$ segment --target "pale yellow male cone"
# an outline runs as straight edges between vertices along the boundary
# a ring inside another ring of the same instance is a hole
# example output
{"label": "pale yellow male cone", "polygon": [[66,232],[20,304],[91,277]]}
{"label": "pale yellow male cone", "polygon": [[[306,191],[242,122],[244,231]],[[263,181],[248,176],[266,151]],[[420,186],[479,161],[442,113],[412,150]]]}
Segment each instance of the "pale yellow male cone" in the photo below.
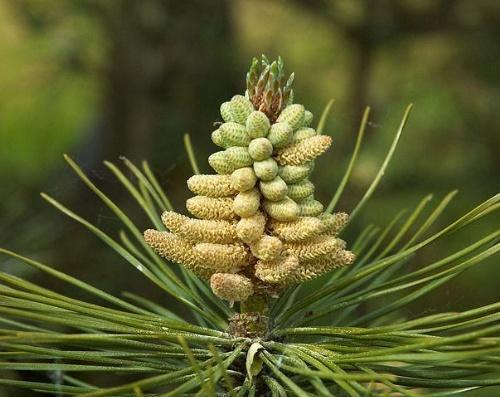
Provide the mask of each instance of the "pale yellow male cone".
{"label": "pale yellow male cone", "polygon": [[186,200],[186,207],[191,214],[196,217],[201,219],[220,220],[231,220],[235,218],[235,214],[233,210],[233,198],[215,198],[203,196],[196,196]]}
{"label": "pale yellow male cone", "polygon": [[255,185],[257,181],[257,177],[252,167],[245,167],[236,170],[232,173],[230,179],[231,187],[235,190],[240,192],[245,191],[252,189]]}
{"label": "pale yellow male cone", "polygon": [[254,189],[242,192],[241,192],[236,196],[234,200],[233,207],[234,213],[240,217],[245,218],[250,217],[256,213],[259,208],[260,204],[260,194],[257,189]]}
{"label": "pale yellow male cone", "polygon": [[283,248],[283,244],[279,238],[272,236],[264,235],[258,240],[250,246],[252,251],[253,255],[260,259],[265,260],[272,260],[277,258],[281,255]]}
{"label": "pale yellow male cone", "polygon": [[317,135],[302,140],[284,148],[279,151],[277,156],[277,160],[280,165],[300,165],[311,161],[325,152],[332,144],[332,137],[325,135]]}
{"label": "pale yellow male cone", "polygon": [[261,238],[264,233],[266,222],[266,218],[264,214],[260,211],[249,217],[245,218],[241,218],[236,225],[236,232],[239,239],[248,244],[250,244],[256,241]]}
{"label": "pale yellow male cone", "polygon": [[210,279],[210,285],[215,295],[222,299],[232,302],[239,301],[246,301],[254,292],[253,282],[248,278],[242,275],[225,273],[214,273]]}
{"label": "pale yellow male cone", "polygon": [[274,220],[269,224],[272,231],[272,234],[287,242],[295,242],[307,240],[320,234],[324,229],[324,225],[322,221],[315,217],[302,217],[294,221],[284,222]]}
{"label": "pale yellow male cone", "polygon": [[232,196],[238,192],[233,187],[231,183],[231,177],[228,175],[194,175],[187,180],[187,183],[189,190],[196,194],[211,197],[223,197]]}
{"label": "pale yellow male cone", "polygon": [[206,220],[194,219],[187,217],[172,211],[167,211],[162,214],[162,221],[170,231],[180,237],[193,242],[199,242],[220,243],[222,244],[235,242],[237,238],[236,229],[234,222],[222,220]]}

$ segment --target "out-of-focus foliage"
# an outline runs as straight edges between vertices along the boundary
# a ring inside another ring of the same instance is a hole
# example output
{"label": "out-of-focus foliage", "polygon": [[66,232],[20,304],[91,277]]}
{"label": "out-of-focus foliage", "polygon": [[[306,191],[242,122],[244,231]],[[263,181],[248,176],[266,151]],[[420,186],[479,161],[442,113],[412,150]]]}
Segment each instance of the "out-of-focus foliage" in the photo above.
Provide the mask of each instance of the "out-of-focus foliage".
{"label": "out-of-focus foliage", "polygon": [[[188,193],[183,182],[189,174],[187,157],[182,150],[182,133],[190,131],[200,159],[213,151],[209,139],[212,122],[217,120],[218,105],[236,91],[243,91],[237,71],[246,69],[246,61],[256,54],[282,55],[300,77],[296,89],[301,103],[308,103],[316,115],[330,98],[336,98],[327,130],[334,138],[334,148],[321,162],[326,165],[314,175],[320,199],[325,200],[345,168],[363,106],[372,105],[372,122],[367,130],[366,147],[341,207],[357,197],[379,167],[377,161],[389,143],[391,129],[406,103],[416,103],[408,129],[383,185],[371,203],[371,212],[360,214],[358,225],[387,223],[401,208],[414,206],[429,190],[439,197],[457,187],[461,191],[442,224],[498,191],[500,170],[500,113],[500,5],[496,0],[460,1],[323,0],[281,1],[190,1],[6,0],[0,4],[0,245],[28,254],[35,254],[105,288],[116,292],[136,282],[133,274],[112,274],[119,268],[109,256],[98,256],[102,246],[93,239],[83,236],[41,203],[36,193],[41,190],[67,197],[78,211],[111,229],[117,221],[78,187],[75,178],[60,169],[62,152],[71,152],[85,168],[111,187],[119,201],[123,193],[99,164],[103,158],[114,159],[121,154],[136,160],[147,157],[159,173],[162,182],[179,208]],[[500,298],[497,272],[491,261],[420,302],[422,308],[470,307]],[[489,226],[480,223],[461,239],[468,242],[471,232],[479,234]]]}

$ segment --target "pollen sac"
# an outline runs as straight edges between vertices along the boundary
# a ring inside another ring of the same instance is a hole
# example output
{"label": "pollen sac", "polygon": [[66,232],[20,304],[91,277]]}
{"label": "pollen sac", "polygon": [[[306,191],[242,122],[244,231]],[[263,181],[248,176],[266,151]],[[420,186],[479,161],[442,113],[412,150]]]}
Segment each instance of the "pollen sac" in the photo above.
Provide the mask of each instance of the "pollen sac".
{"label": "pollen sac", "polygon": [[271,260],[275,259],[279,257],[283,249],[283,244],[279,238],[273,236],[264,235],[260,239],[250,246],[252,253],[258,258],[264,260]]}
{"label": "pollen sac", "polygon": [[353,263],[355,259],[355,255],[350,251],[339,249],[329,254],[321,256],[311,260],[301,262],[301,266],[299,267],[299,271],[296,276],[296,282],[302,282],[310,280],[320,276],[333,270]]}
{"label": "pollen sac", "polygon": [[266,137],[268,134],[270,126],[270,122],[267,116],[263,112],[259,111],[254,111],[250,113],[246,121],[246,131],[250,138]]}
{"label": "pollen sac", "polygon": [[202,278],[207,279],[214,273],[202,265],[192,249],[192,243],[171,233],[148,229],[144,233],[144,238],[147,244],[159,255],[175,263],[181,264]]}
{"label": "pollen sac", "polygon": [[256,161],[260,161],[268,159],[271,155],[273,151],[273,146],[270,141],[266,138],[256,138],[251,141],[248,148],[250,156]]}
{"label": "pollen sac", "polygon": [[257,177],[252,167],[244,167],[234,171],[231,175],[230,179],[231,187],[235,190],[242,192],[242,191],[246,191],[252,189],[255,185],[257,181]]}
{"label": "pollen sac", "polygon": [[279,169],[277,162],[273,158],[269,158],[269,159],[261,161],[257,161],[253,163],[253,168],[257,177],[262,181],[269,181],[274,179],[278,174]]}
{"label": "pollen sac", "polygon": [[298,204],[287,196],[284,199],[276,202],[268,200],[265,200],[263,204],[266,211],[272,218],[281,221],[293,221],[297,219],[300,214],[300,209]]}
{"label": "pollen sac", "polygon": [[248,278],[239,274],[221,273],[214,273],[210,279],[210,285],[215,295],[222,299],[232,302],[239,301],[246,301],[254,292],[253,282]]}
{"label": "pollen sac", "polygon": [[235,122],[245,125],[247,118],[254,110],[252,103],[242,95],[234,95],[230,102],[230,108],[232,116]]}
{"label": "pollen sac", "polygon": [[205,196],[214,197],[227,197],[235,194],[238,192],[232,187],[230,175],[194,175],[187,180],[188,187],[193,193]]}
{"label": "pollen sac", "polygon": [[260,190],[263,196],[267,199],[271,201],[279,201],[285,198],[287,194],[288,189],[287,184],[283,181],[281,177],[277,176],[273,180],[269,181],[261,181],[259,184]]}
{"label": "pollen sac", "polygon": [[303,125],[304,121],[305,114],[305,110],[303,105],[295,104],[291,104],[293,105],[288,106],[282,111],[277,120],[279,122],[284,122],[288,124],[294,130],[298,129]]}
{"label": "pollen sac", "polygon": [[283,180],[287,183],[295,183],[307,177],[311,174],[312,170],[312,163],[307,163],[303,165],[286,165],[279,168],[279,174]]}
{"label": "pollen sac", "polygon": [[225,151],[220,151],[214,153],[209,156],[208,161],[211,167],[219,174],[231,174],[236,168],[228,161],[227,155]]}
{"label": "pollen sac", "polygon": [[305,179],[295,184],[288,184],[288,196],[295,201],[298,202],[305,199],[306,197],[310,196],[314,193],[315,187],[309,180]]}
{"label": "pollen sac", "polygon": [[260,194],[257,189],[254,189],[242,192],[241,192],[236,196],[234,200],[233,207],[234,213],[243,218],[246,218],[252,216],[256,213],[259,208],[260,204]]}
{"label": "pollen sac", "polygon": [[308,127],[304,127],[299,129],[294,133],[293,138],[293,143],[298,142],[307,138],[317,135],[317,132],[313,129]]}
{"label": "pollen sac", "polygon": [[293,135],[293,130],[291,126],[287,123],[283,122],[279,122],[272,125],[269,133],[268,138],[274,148],[283,148],[291,142]]}
{"label": "pollen sac", "polygon": [[227,160],[234,169],[236,169],[249,166],[253,164],[253,160],[249,153],[248,148],[244,147],[231,147],[225,150]]}
{"label": "pollen sac", "polygon": [[265,215],[261,212],[257,212],[250,217],[242,218],[237,222],[236,227],[236,233],[239,239],[248,244],[254,243],[262,237],[264,233],[266,223],[266,219]]}
{"label": "pollen sac", "polygon": [[192,244],[172,233],[158,231],[150,229],[145,231],[144,236],[146,242],[160,255],[168,259],[178,263],[182,263],[188,266],[192,266],[196,262],[195,257],[192,252]]}

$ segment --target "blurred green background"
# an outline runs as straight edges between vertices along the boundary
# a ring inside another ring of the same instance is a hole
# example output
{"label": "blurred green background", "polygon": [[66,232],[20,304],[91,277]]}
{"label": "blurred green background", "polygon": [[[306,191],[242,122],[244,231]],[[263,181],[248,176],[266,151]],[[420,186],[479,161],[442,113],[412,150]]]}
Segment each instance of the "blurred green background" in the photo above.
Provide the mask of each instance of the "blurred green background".
{"label": "blurred green background", "polygon": [[[219,104],[244,90],[244,76],[252,56],[264,53],[271,57],[282,56],[289,71],[296,72],[295,97],[318,117],[330,97],[336,99],[326,132],[334,137],[334,145],[314,174],[319,199],[327,203],[350,157],[363,107],[370,104],[372,112],[360,160],[339,208],[350,211],[376,173],[408,102],[416,105],[394,159],[377,194],[349,233],[352,238],[367,224],[385,225],[401,209],[414,207],[426,193],[434,193],[436,201],[457,187],[460,192],[440,222],[442,226],[500,190],[500,2],[496,0],[416,0],[412,1],[384,0],[225,1],[93,0],[0,0],[0,246],[34,257],[116,294],[129,290],[169,304],[164,297],[85,230],[67,220],[43,202],[37,192],[46,191],[104,229],[114,231],[119,223],[83,186],[65,164],[61,154],[69,153],[91,177],[134,216],[137,211],[117,181],[101,164],[104,159],[119,162],[122,155],[134,161],[148,160],[177,208],[182,208],[188,193],[184,180],[192,173],[181,141],[185,131],[191,133],[202,170],[209,170],[206,157],[217,148],[209,141],[213,122],[219,120]],[[500,280],[496,258],[482,264],[419,302],[408,315],[468,308],[500,300]],[[462,246],[498,226],[498,217],[492,218],[424,253],[413,266]],[[2,260],[3,268],[65,293],[74,292],[14,262]],[[0,390],[0,396],[32,396],[26,392]],[[470,396],[498,396],[500,391],[491,389]],[[149,226],[144,217],[137,217],[140,228]]]}

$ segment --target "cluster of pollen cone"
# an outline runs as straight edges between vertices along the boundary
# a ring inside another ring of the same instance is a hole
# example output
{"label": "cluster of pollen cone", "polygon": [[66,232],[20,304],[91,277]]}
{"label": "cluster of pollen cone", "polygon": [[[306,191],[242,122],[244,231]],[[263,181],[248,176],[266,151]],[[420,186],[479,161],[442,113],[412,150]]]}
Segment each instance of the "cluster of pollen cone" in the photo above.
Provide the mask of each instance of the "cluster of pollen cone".
{"label": "cluster of pollen cone", "polygon": [[325,214],[323,205],[314,198],[314,186],[309,177],[314,167],[314,160],[329,148],[332,141],[329,136],[319,134],[310,126],[314,115],[299,104],[292,104],[293,93],[290,88],[293,75],[285,81],[281,59],[270,64],[265,57],[260,62],[255,59],[247,76],[246,96],[237,95],[220,107],[223,122],[212,134],[212,141],[224,150],[213,153],[208,160],[216,175],[195,175],[187,180],[188,188],[196,195],[186,201],[187,210],[196,218],[191,218],[171,211],[165,212],[161,219],[169,231],[146,230],[145,240],[157,253],[171,261],[181,264],[202,278],[208,280],[214,293],[221,298],[230,301],[244,301],[254,294],[275,295],[283,287],[315,278],[337,268],[353,262],[355,256],[345,248],[345,242],[336,236],[349,220],[346,213]]}

